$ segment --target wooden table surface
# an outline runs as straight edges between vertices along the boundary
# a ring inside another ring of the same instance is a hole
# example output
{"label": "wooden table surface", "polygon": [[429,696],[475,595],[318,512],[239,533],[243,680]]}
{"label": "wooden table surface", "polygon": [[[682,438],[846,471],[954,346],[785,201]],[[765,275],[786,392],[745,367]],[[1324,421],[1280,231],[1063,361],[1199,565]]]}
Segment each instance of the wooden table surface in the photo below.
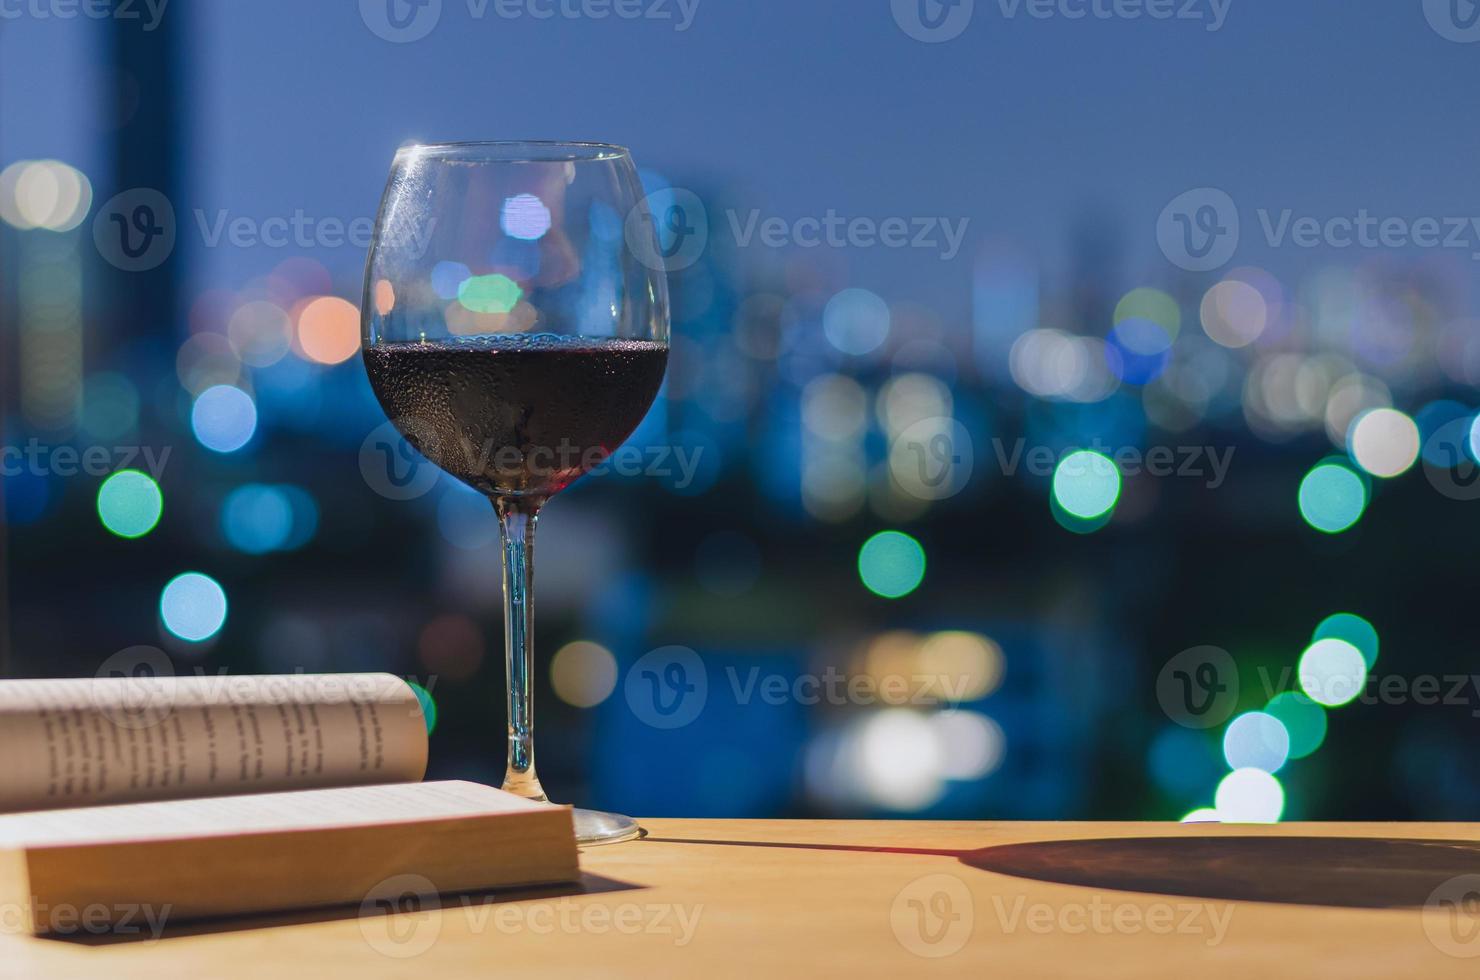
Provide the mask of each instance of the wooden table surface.
{"label": "wooden table surface", "polygon": [[584,883],[577,889],[445,897],[428,907],[396,914],[356,908],[166,928],[161,938],[62,940],[0,935],[0,976],[118,978],[312,977],[613,976],[653,977],[966,975],[989,978],[1271,978],[1287,976],[1470,978],[1480,975],[1480,824],[1285,824],[1267,827],[1125,823],[858,822],[653,819],[646,840],[583,851]]}

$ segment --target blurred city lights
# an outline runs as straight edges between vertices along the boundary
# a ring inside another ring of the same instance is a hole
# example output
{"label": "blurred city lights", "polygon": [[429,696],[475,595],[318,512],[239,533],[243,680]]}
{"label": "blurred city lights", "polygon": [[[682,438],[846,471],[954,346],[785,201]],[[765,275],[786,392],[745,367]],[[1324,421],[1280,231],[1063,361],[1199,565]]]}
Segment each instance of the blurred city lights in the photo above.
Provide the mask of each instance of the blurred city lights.
{"label": "blurred city lights", "polygon": [[1297,692],[1284,692],[1271,699],[1264,709],[1265,713],[1277,719],[1288,733],[1289,759],[1301,759],[1315,752],[1325,739],[1328,725],[1325,710],[1305,695]]}
{"label": "blurred city lights", "polygon": [[1277,777],[1261,769],[1243,768],[1231,772],[1220,781],[1215,794],[1215,809],[1218,821],[1224,823],[1277,823],[1283,813],[1285,801],[1284,789]]}
{"label": "blurred city lights", "polygon": [[986,697],[1000,685],[1006,664],[999,644],[982,634],[968,631],[941,631],[930,635],[919,645],[911,669],[899,672],[939,679],[940,683],[952,685],[953,690],[944,692],[960,702],[974,701]]}
{"label": "blurred city lights", "polygon": [[1218,810],[1211,808],[1198,808],[1191,811],[1182,817],[1180,823],[1215,823],[1219,822]]}
{"label": "blurred city lights", "polygon": [[232,546],[250,555],[300,547],[312,537],[318,522],[317,507],[307,493],[298,488],[284,485],[247,484],[233,490],[224,500],[221,516],[222,533]]}
{"label": "blurred city lights", "polygon": [[55,232],[71,231],[81,223],[91,207],[93,190],[87,176],[74,167],[56,160],[20,160],[0,171],[0,219],[20,230],[40,229]]}
{"label": "blurred city lights", "polygon": [[1281,720],[1265,712],[1247,712],[1233,719],[1225,730],[1223,748],[1225,760],[1231,769],[1253,768],[1272,773],[1278,771],[1289,758],[1291,743],[1290,735]]}
{"label": "blurred city lights", "polygon": [[228,340],[241,361],[254,367],[266,367],[282,359],[290,350],[292,339],[292,326],[288,313],[276,305],[266,301],[254,301],[243,304],[231,316],[226,327]]}
{"label": "blurred city lights", "polygon": [[865,587],[875,594],[885,598],[896,599],[912,593],[922,582],[926,567],[926,555],[920,543],[908,534],[896,531],[883,531],[872,536],[861,546],[858,557],[858,572]]}
{"label": "blurred city lights", "polygon": [[863,788],[875,803],[893,810],[908,812],[924,809],[940,798],[945,788],[941,780],[942,754],[941,742],[936,730],[925,716],[907,708],[887,708],[873,714],[864,722],[858,744],[858,760]]}
{"label": "blurred city lights", "polygon": [[618,666],[615,658],[609,650],[599,644],[588,641],[574,641],[560,648],[551,661],[550,670],[552,688],[561,700],[576,707],[589,708],[604,702],[615,689],[618,676]]}
{"label": "blurred city lights", "polygon": [[237,387],[222,384],[210,387],[201,393],[194,403],[191,414],[192,429],[198,441],[208,449],[221,453],[230,453],[242,448],[250,441],[257,428],[257,408],[251,396]]}
{"label": "blurred city lights", "polygon": [[1144,386],[1160,376],[1167,365],[1173,339],[1165,327],[1151,320],[1143,318],[1132,318],[1120,322],[1112,329],[1104,354],[1106,364],[1116,377],[1128,384]]}
{"label": "blurred city lights", "polygon": [[929,715],[928,722],[939,743],[940,775],[947,779],[968,781],[982,779],[997,769],[1002,763],[1006,750],[1004,732],[995,721],[982,713],[968,710],[948,710]]}
{"label": "blurred city lights", "polygon": [[471,312],[487,314],[505,314],[510,312],[520,300],[523,292],[519,285],[505,275],[495,273],[490,275],[470,276],[458,286],[457,297],[458,303]]}
{"label": "blurred city lights", "polygon": [[1113,461],[1103,454],[1088,450],[1080,450],[1065,456],[1055,469],[1052,481],[1053,496],[1058,505],[1071,516],[1083,520],[1090,521],[1107,514],[1114,508],[1121,495],[1122,481],[1119,470]]}
{"label": "blurred city lights", "polygon": [[1314,702],[1327,707],[1338,707],[1349,703],[1362,693],[1366,683],[1368,668],[1362,653],[1357,647],[1343,639],[1325,638],[1313,642],[1301,656],[1298,667],[1298,674],[1301,690]]}
{"label": "blurred city lights", "polygon": [[1181,310],[1176,300],[1164,291],[1148,287],[1141,287],[1129,291],[1117,304],[1113,316],[1113,325],[1132,319],[1146,320],[1158,325],[1170,340],[1175,340],[1180,330],[1182,319]]}
{"label": "blurred city lights", "polygon": [[1360,650],[1369,670],[1374,666],[1378,655],[1380,642],[1378,634],[1374,626],[1364,618],[1353,613],[1339,612],[1328,617],[1319,624],[1313,633],[1312,640],[1331,638],[1344,640]]}
{"label": "blurred city lights", "polygon": [[1396,477],[1411,468],[1418,458],[1420,447],[1419,428],[1409,416],[1392,408],[1379,408],[1367,411],[1358,417],[1352,425],[1349,441],[1353,458],[1365,471],[1374,476],[1386,478]]}
{"label": "blurred city lights", "polygon": [[519,240],[532,241],[537,240],[545,235],[551,227],[551,212],[536,195],[526,193],[507,198],[502,205],[500,221],[502,229],[508,235]]}
{"label": "blurred city lights", "polygon": [[1330,462],[1318,464],[1301,481],[1298,496],[1299,509],[1303,517],[1310,526],[1322,532],[1331,534],[1343,532],[1358,522],[1367,506],[1367,488],[1361,478],[1349,468],[1339,463]]}
{"label": "blurred city lights", "polygon": [[339,297],[323,296],[311,301],[299,312],[297,320],[297,346],[308,360],[331,366],[346,361],[358,351],[360,346],[360,313],[356,305]]}
{"label": "blurred city lights", "polygon": [[864,355],[876,350],[889,336],[891,317],[887,303],[877,295],[865,289],[849,288],[839,292],[830,299],[823,312],[823,327],[825,336],[834,347],[845,354]]}
{"label": "blurred city lights", "polygon": [[150,476],[137,470],[122,470],[111,475],[100,485],[97,497],[97,512],[104,527],[117,536],[125,538],[138,538],[146,534],[156,526],[162,513],[163,499],[158,483]]}
{"label": "blurred city lights", "polygon": [[162,590],[159,606],[162,621],[169,632],[186,641],[199,642],[210,638],[222,628],[227,615],[227,601],[224,589],[212,578],[201,573],[190,572],[174,577]]}
{"label": "blurred city lights", "polygon": [[1234,279],[1227,279],[1216,284],[1205,294],[1200,311],[1204,331],[1210,339],[1224,347],[1235,349],[1246,347],[1256,341],[1265,330],[1268,320],[1268,311],[1264,298],[1256,288],[1245,282]]}

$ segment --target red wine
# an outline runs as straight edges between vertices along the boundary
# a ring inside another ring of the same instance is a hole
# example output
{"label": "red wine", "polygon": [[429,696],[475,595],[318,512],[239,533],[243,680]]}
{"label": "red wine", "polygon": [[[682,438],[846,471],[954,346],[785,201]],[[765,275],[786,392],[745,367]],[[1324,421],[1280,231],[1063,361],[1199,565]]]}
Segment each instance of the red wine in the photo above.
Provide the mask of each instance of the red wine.
{"label": "red wine", "polygon": [[649,341],[538,335],[511,335],[378,345],[363,352],[370,383],[384,410],[409,442],[432,462],[485,494],[546,497],[564,488],[605,459],[638,426],[659,390],[666,366],[667,346]]}

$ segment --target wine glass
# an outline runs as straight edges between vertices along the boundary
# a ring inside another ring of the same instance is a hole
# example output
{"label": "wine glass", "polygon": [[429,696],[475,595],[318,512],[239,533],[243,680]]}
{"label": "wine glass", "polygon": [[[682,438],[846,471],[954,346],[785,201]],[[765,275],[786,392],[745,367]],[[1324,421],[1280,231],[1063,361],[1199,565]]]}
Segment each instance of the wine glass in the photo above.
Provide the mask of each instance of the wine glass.
{"label": "wine glass", "polygon": [[[643,419],[662,383],[668,354],[669,306],[657,237],[630,154],[614,144],[553,142],[470,142],[406,146],[395,156],[369,251],[362,316],[364,364],[380,405],[404,437],[430,461],[491,499],[501,527],[508,701],[508,758],[504,789],[531,800],[548,801],[535,770],[532,733],[533,547],[536,521],[544,503],[614,452]],[[576,809],[575,829],[582,844],[631,839],[641,831],[630,817]]]}

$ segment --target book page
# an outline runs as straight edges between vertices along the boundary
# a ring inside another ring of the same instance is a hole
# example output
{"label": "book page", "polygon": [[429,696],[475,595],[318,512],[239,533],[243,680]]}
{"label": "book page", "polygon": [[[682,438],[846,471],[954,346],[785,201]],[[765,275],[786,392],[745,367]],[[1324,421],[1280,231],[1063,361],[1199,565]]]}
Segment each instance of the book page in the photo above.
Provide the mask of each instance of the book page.
{"label": "book page", "polygon": [[128,801],[268,792],[319,787],[420,781],[426,769],[427,735],[420,701],[405,681],[388,674],[122,677],[69,680],[0,681],[0,751],[4,759],[0,785],[0,812],[85,806]]}
{"label": "book page", "polygon": [[389,824],[540,810],[550,807],[483,785],[460,781],[341,788],[282,793],[141,803],[71,810],[0,815],[0,848],[16,848],[136,842],[187,837],[206,837]]}

